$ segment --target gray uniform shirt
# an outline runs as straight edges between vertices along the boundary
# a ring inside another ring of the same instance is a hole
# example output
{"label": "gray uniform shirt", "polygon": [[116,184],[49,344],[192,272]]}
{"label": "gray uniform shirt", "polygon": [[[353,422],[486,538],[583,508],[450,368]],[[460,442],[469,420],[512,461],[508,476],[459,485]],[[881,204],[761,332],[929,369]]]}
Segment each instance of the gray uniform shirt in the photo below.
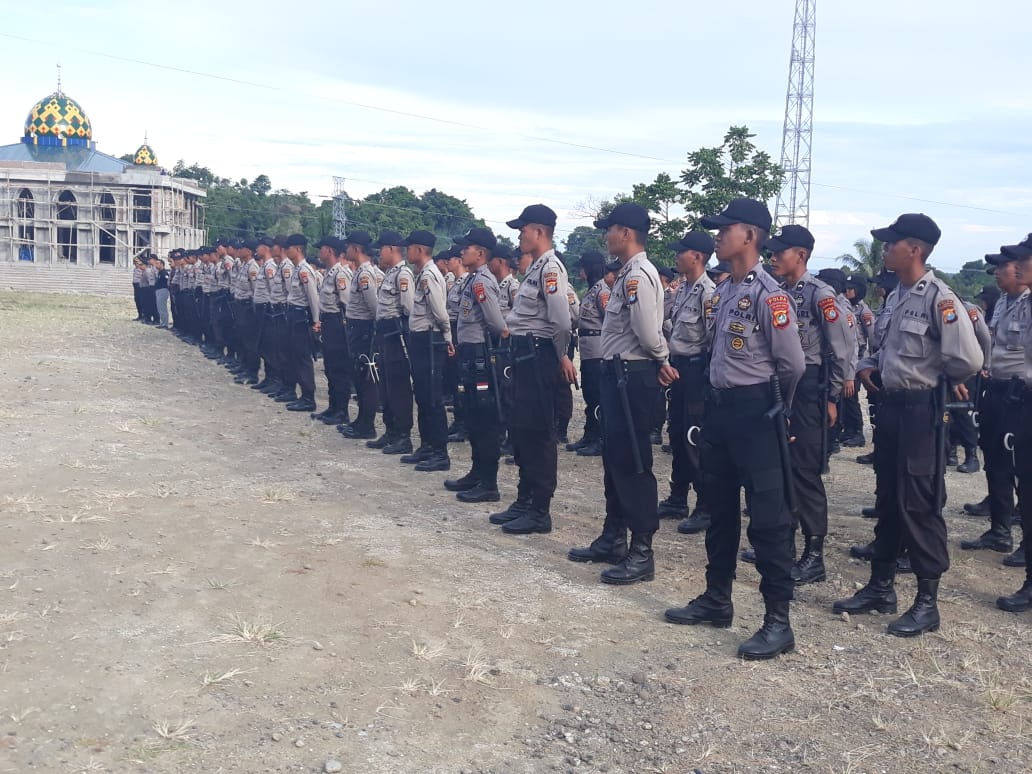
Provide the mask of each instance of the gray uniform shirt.
{"label": "gray uniform shirt", "polygon": [[462,287],[457,328],[458,344],[481,343],[486,342],[486,330],[496,336],[500,336],[507,326],[498,305],[497,282],[485,265],[467,275]]}
{"label": "gray uniform shirt", "polygon": [[287,303],[291,306],[309,309],[313,323],[318,323],[320,319],[319,304],[319,276],[306,260],[302,260],[295,268],[289,288]]}
{"label": "gray uniform shirt", "polygon": [[833,400],[840,396],[844,380],[854,380],[857,360],[857,343],[855,329],[855,319],[848,299],[836,295],[832,287],[807,271],[795,285],[792,291],[795,303],[800,338],[806,365],[820,365],[826,355],[830,359],[829,382],[829,397]]}
{"label": "gray uniform shirt", "polygon": [[354,271],[348,263],[342,261],[337,264],[338,270],[335,280],[336,291],[341,311],[346,316],[347,303],[354,274]]}
{"label": "gray uniform shirt", "polygon": [[872,335],[872,331],[874,322],[874,315],[871,308],[862,300],[853,305],[853,309],[856,320],[856,328],[858,352],[858,357],[862,357],[867,354],[870,339]]}
{"label": "gray uniform shirt", "polygon": [[137,285],[141,285],[144,271],[144,269],[134,266],[132,274],[132,284]]}
{"label": "gray uniform shirt", "polygon": [[966,302],[962,302],[974,328],[975,335],[983,354],[983,358],[981,370],[985,370],[989,369],[992,354],[993,344],[992,334],[989,328],[986,320],[981,308],[973,304]]}
{"label": "gray uniform shirt", "polygon": [[227,255],[222,257],[216,266],[216,281],[218,290],[231,290],[232,277],[236,261],[233,257]]}
{"label": "gray uniform shirt", "polygon": [[712,320],[713,339],[709,381],[714,388],[722,389],[768,383],[771,375],[779,378],[786,404],[790,406],[797,385],[805,369],[805,359],[796,322],[796,312],[791,297],[770,274],[758,266],[736,284],[731,275],[716,287],[712,302],[714,313]]}
{"label": "gray uniform shirt", "polygon": [[281,304],[287,303],[289,293],[289,289],[295,272],[295,268],[289,259],[283,258],[279,264],[273,263],[275,270],[274,276],[271,282],[271,299],[272,303]]}
{"label": "gray uniform shirt", "polygon": [[141,287],[152,287],[156,284],[157,276],[157,271],[151,266],[147,266],[143,271],[142,277],[140,283]]}
{"label": "gray uniform shirt", "polygon": [[521,284],[514,274],[510,274],[498,283],[499,291],[499,302],[503,315],[507,315],[513,308],[516,295]]}
{"label": "gray uniform shirt", "polygon": [[453,279],[448,291],[446,304],[450,321],[458,321],[462,297],[462,292],[466,283],[472,275],[468,273],[458,277],[452,275]]}
{"label": "gray uniform shirt", "polygon": [[216,292],[218,281],[217,275],[218,265],[215,263],[204,263],[202,269],[202,291],[209,294]]}
{"label": "gray uniform shirt", "polygon": [[380,270],[370,262],[366,262],[359,265],[355,272],[347,297],[346,312],[347,319],[362,320],[376,320],[377,304],[377,293],[384,276]]}
{"label": "gray uniform shirt", "polygon": [[264,263],[258,263],[258,269],[257,276],[253,284],[254,290],[253,300],[255,304],[260,304],[269,303],[271,298],[271,283],[275,276],[276,272],[276,266],[274,262],[271,258],[266,258]]}
{"label": "gray uniform shirt", "polygon": [[929,271],[911,288],[898,287],[891,292],[886,304],[891,310],[887,327],[878,354],[860,360],[858,369],[879,368],[884,388],[891,390],[917,390],[934,388],[941,373],[954,383],[963,382],[982,367],[983,357],[972,323],[963,306],[949,287]]}
{"label": "gray uniform shirt", "polygon": [[664,311],[663,300],[663,291],[657,271],[644,252],[640,252],[627,261],[617,274],[605,311],[601,340],[602,358],[609,361],[619,354],[623,360],[654,360],[662,364],[667,363],[669,351],[667,343],[662,331]]}
{"label": "gray uniform shirt", "polygon": [[340,296],[337,285],[342,265],[338,263],[328,269],[325,274],[319,287],[319,307],[321,315],[328,314],[337,314],[341,312]]}
{"label": "gray uniform shirt", "polygon": [[1031,292],[1027,289],[1016,297],[1001,296],[994,307],[993,317],[989,325],[992,336],[992,345],[989,367],[991,379],[1008,379],[1016,376],[1022,378],[1025,366],[1025,350],[1024,337],[1031,324],[1032,312],[1029,301]]}
{"label": "gray uniform shirt", "polygon": [[245,263],[240,265],[238,269],[237,287],[233,295],[239,300],[244,300],[249,301],[253,300],[261,272],[257,260],[252,257]]}
{"label": "gray uniform shirt", "polygon": [[513,336],[523,336],[530,334],[536,337],[552,339],[558,357],[562,359],[567,353],[571,335],[571,315],[568,294],[568,282],[566,269],[553,250],[548,250],[531,265],[517,291],[512,310],[507,317],[508,326]]}
{"label": "gray uniform shirt", "polygon": [[682,282],[676,293],[670,311],[670,330],[669,347],[671,355],[694,357],[709,351],[712,343],[712,332],[708,321],[713,312],[712,301],[715,290],[715,284],[705,271],[692,285]]}
{"label": "gray uniform shirt", "polygon": [[376,319],[390,319],[402,317],[410,317],[412,312],[414,291],[414,280],[411,267],[403,262],[391,268],[384,274],[377,295]]}
{"label": "gray uniform shirt", "polygon": [[432,260],[423,267],[415,281],[415,287],[412,311],[409,325],[412,332],[435,330],[440,331],[446,343],[451,343],[451,329],[447,306],[447,292],[445,280]]}
{"label": "gray uniform shirt", "polygon": [[585,294],[580,305],[579,332],[579,344],[581,361],[602,358],[601,334],[606,307],[609,300],[611,291],[604,280],[598,280]]}

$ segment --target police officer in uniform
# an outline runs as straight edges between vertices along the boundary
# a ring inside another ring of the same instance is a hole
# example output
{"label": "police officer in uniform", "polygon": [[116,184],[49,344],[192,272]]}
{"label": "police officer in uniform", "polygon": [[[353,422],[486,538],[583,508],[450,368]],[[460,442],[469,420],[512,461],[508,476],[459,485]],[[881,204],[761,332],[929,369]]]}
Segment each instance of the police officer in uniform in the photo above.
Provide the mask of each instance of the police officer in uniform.
{"label": "police officer in uniform", "polygon": [[[452,332],[452,341],[457,343],[457,328],[463,291],[466,281],[471,277],[462,264],[461,249],[458,245],[454,245],[439,256],[444,258],[449,270],[444,278],[451,277],[451,283],[448,287],[447,306]],[[447,357],[445,374],[445,390],[452,398],[454,420],[449,428],[448,443],[460,443],[467,440],[464,417],[466,400],[458,397],[459,372],[457,355]]]}
{"label": "police officer in uniform", "polygon": [[[1028,537],[1032,535],[1032,471],[1032,324],[1028,324],[1028,315],[1032,315],[1032,298],[1026,290],[1021,301],[1026,323],[1019,333],[1024,359],[1020,389],[1016,388],[1018,405],[1012,405],[1010,413],[1018,415],[1014,425],[1013,448],[1023,532],[1026,538],[1023,544],[1024,551],[1025,581],[1017,592],[997,599],[997,607],[1005,611],[1017,613],[1032,609],[1032,544]],[[1027,287],[1032,287],[1032,234],[1024,241],[1008,249],[1008,255],[1019,255],[1016,280]],[[1004,332],[1008,337],[1014,333],[1008,328]]]}
{"label": "police officer in uniform", "polygon": [[406,240],[407,259],[418,273],[415,278],[412,310],[410,318],[410,354],[413,391],[418,410],[419,448],[413,453],[402,456],[400,462],[415,465],[416,471],[445,471],[451,469],[447,446],[447,420],[443,400],[443,380],[446,357],[454,354],[450,322],[446,305],[447,290],[445,281],[432,257],[436,236],[429,231],[417,230],[410,233]]}
{"label": "police officer in uniform", "polygon": [[936,398],[940,378],[959,385],[981,368],[983,357],[970,320],[954,293],[924,265],[942,233],[933,220],[924,214],[904,214],[888,227],[871,231],[873,237],[885,243],[885,267],[898,275],[899,284],[886,303],[893,310],[878,354],[860,361],[857,372],[868,390],[879,390],[870,377],[877,370],[881,376],[881,397],[875,434],[875,467],[878,517],[869,583],[852,597],[834,603],[835,613],[897,612],[897,600],[894,585],[897,557],[904,542],[919,586],[913,607],[888,626],[888,633],[905,638],[938,629],[940,619],[936,600],[940,577],[949,567],[946,526],[937,497],[943,490],[942,472],[937,473],[936,424],[943,421],[944,408]]}
{"label": "police officer in uniform", "polygon": [[328,406],[324,411],[311,416],[328,425],[346,424],[349,420],[348,407],[351,393],[350,372],[350,357],[347,345],[344,317],[346,295],[348,286],[349,268],[341,258],[343,245],[336,237],[328,236],[319,243],[319,258],[326,270],[319,288],[319,301],[324,370],[327,382]]}
{"label": "police officer in uniform", "polygon": [[275,274],[275,265],[271,257],[271,247],[274,241],[269,237],[263,237],[257,240],[256,255],[258,274],[253,284],[253,299],[256,330],[256,348],[260,361],[264,363],[263,379],[251,388],[263,392],[278,392],[278,378],[276,368],[270,355],[270,337],[268,331],[271,302],[271,282]]}
{"label": "police officer in uniform", "polygon": [[295,376],[292,371],[289,347],[288,299],[295,270],[293,262],[288,260],[284,252],[287,248],[287,236],[276,236],[271,253],[275,264],[275,276],[272,283],[272,307],[276,310],[277,316],[271,332],[274,340],[277,355],[278,371],[282,385],[280,391],[272,396],[276,402],[291,403],[297,400]]}
{"label": "police officer in uniform", "polygon": [[378,291],[375,330],[376,349],[380,360],[380,399],[383,406],[385,433],[379,440],[367,442],[367,447],[381,449],[384,454],[412,454],[411,432],[413,421],[413,404],[409,352],[407,344],[408,324],[413,305],[414,279],[412,270],[404,260],[405,240],[399,233],[388,230],[383,232],[373,246],[380,250],[380,268],[385,272]]}
{"label": "police officer in uniform", "polygon": [[557,393],[561,385],[568,385],[575,380],[575,369],[567,353],[571,332],[571,322],[566,268],[554,251],[553,234],[557,218],[555,212],[543,204],[535,204],[525,208],[518,218],[507,222],[508,227],[519,230],[520,249],[534,258],[518,289],[512,310],[507,319],[512,361],[512,413],[509,418],[509,430],[519,474],[516,499],[504,513],[495,515],[493,523],[502,523],[503,532],[513,534],[548,533],[552,528],[550,506],[557,484],[557,456],[555,416]]}
{"label": "police officer in uniform", "polygon": [[996,267],[995,279],[1002,292],[989,323],[992,339],[987,380],[984,384],[984,394],[979,401],[979,442],[983,452],[988,490],[990,529],[976,539],[961,542],[961,548],[969,550],[986,548],[1008,554],[1013,548],[1011,525],[1016,483],[1012,441],[1019,428],[1018,422],[1025,364],[1024,335],[1030,324],[1029,287],[1024,283],[1018,264],[1024,258],[1020,245],[1002,247],[1000,255],[986,255],[986,260]]}
{"label": "police officer in uniform", "polygon": [[[571,561],[611,563],[615,566],[601,572],[601,582],[622,585],[654,579],[653,535],[658,528],[657,483],[652,471],[653,458],[650,436],[661,391],[660,378],[668,385],[677,375],[668,363],[668,348],[663,333],[663,291],[657,271],[644,252],[651,221],[646,210],[634,203],[621,203],[595,225],[604,231],[608,252],[621,262],[606,309],[601,340],[602,357],[601,406],[606,514],[601,534],[586,548],[572,548],[567,555]],[[627,531],[631,532],[630,549],[627,544]]]}
{"label": "police officer in uniform", "polygon": [[792,485],[787,446],[779,436],[785,432],[786,415],[805,367],[793,300],[760,265],[760,249],[770,230],[772,218],[763,202],[742,198],[732,200],[721,215],[701,219],[702,227],[719,230],[716,242],[717,259],[730,262],[731,275],[715,288],[710,383],[700,453],[705,496],[713,518],[705,536],[707,553],[706,591],[685,607],[666,610],[667,621],[680,624],[707,624],[727,628],[733,620],[731,593],[741,532],[740,490],[744,485],[750,517],[748,535],[754,549],[766,611],[761,629],[738,648],[738,656],[747,659],[769,659],[795,648],[788,612],[793,594],[791,542],[792,519],[785,488]]}
{"label": "police officer in uniform", "polygon": [[[706,531],[711,519],[702,490],[701,469],[698,449],[708,382],[707,371],[709,364],[712,334],[709,328],[715,284],[704,271],[714,248],[712,236],[703,230],[689,231],[679,241],[667,246],[675,252],[678,272],[684,278],[677,289],[669,311],[670,333],[669,337],[670,363],[680,376],[670,385],[668,407],[670,443],[673,457],[668,498],[659,503],[659,517],[682,518],[677,530],[685,535]],[[687,501],[689,489],[694,486],[696,493],[696,505],[689,516]]]}
{"label": "police officer in uniform", "polygon": [[254,309],[254,293],[259,274],[259,267],[254,255],[258,247],[258,240],[245,240],[242,245],[232,292],[235,311],[236,335],[242,366],[242,372],[234,381],[239,384],[245,384],[251,386],[258,384],[259,358],[257,348],[257,327]]}
{"label": "police officer in uniform", "polygon": [[293,234],[287,238],[287,258],[294,268],[288,293],[286,318],[288,330],[288,344],[289,358],[287,367],[292,379],[300,388],[301,395],[299,399],[286,405],[287,410],[313,412],[316,407],[314,396],[315,388],[313,357],[313,333],[319,333],[321,329],[319,302],[319,276],[306,259],[307,238],[301,234]]}
{"label": "police officer in uniform", "polygon": [[581,387],[585,406],[585,422],[583,435],[580,440],[565,447],[569,451],[576,451],[579,456],[601,456],[602,452],[600,428],[599,424],[600,386],[602,364],[601,349],[601,338],[604,315],[611,291],[605,280],[605,258],[598,251],[586,251],[579,259],[581,278],[587,282],[589,287],[581,301],[578,334],[580,353]]}
{"label": "police officer in uniform", "polygon": [[[874,314],[864,299],[867,291],[868,277],[861,275],[849,275],[846,279],[846,296],[852,306],[857,344],[857,359],[867,356],[874,321]],[[842,428],[842,445],[848,447],[863,447],[866,442],[863,430],[863,417],[860,405],[858,389],[854,391],[851,397],[842,396],[839,406],[839,418]]]}
{"label": "police officer in uniform", "polygon": [[497,283],[486,264],[498,244],[494,234],[486,228],[473,228],[464,236],[455,240],[461,249],[462,263],[469,273],[462,286],[457,332],[457,354],[459,370],[459,381],[456,403],[464,399],[472,461],[470,472],[458,479],[449,479],[444,482],[445,489],[455,492],[458,500],[464,502],[497,502],[500,498],[497,485],[500,419],[498,414],[497,375],[492,373],[489,350],[492,336],[502,340],[510,335],[499,308]]}
{"label": "police officer in uniform", "polygon": [[836,423],[838,398],[842,395],[855,395],[856,335],[841,307],[833,288],[810,273],[807,266],[814,244],[813,235],[803,226],[792,224],[784,227],[778,235],[765,241],[764,248],[772,253],[771,264],[773,274],[781,280],[794,298],[800,338],[805,358],[805,371],[797,387],[791,413],[791,453],[794,485],[798,500],[798,520],[801,525],[805,543],[802,556],[792,569],[793,580],[799,585],[823,581],[826,577],[823,555],[828,526],[828,507],[827,496],[821,475],[825,461],[821,456],[822,436]]}
{"label": "police officer in uniform", "polygon": [[347,295],[346,312],[346,325],[349,351],[352,357],[353,375],[357,397],[358,415],[352,423],[338,426],[339,431],[347,438],[358,439],[375,439],[374,423],[378,399],[379,367],[375,361],[373,334],[377,305],[378,288],[383,279],[383,273],[371,262],[369,251],[372,240],[367,231],[356,230],[345,238],[346,256],[355,266],[354,275]]}

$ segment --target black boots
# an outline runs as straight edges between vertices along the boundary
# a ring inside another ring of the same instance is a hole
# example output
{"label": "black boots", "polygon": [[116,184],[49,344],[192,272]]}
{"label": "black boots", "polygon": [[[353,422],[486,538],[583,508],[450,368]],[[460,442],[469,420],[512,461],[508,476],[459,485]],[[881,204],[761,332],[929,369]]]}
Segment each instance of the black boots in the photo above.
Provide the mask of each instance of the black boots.
{"label": "black boots", "polygon": [[790,601],[765,600],[766,610],[762,627],[751,638],[739,646],[738,656],[745,660],[767,660],[793,650],[795,646],[794,634],[791,628],[789,617]]}
{"label": "black boots", "polygon": [[963,510],[965,514],[978,517],[989,517],[991,509],[988,495],[977,503],[964,503]]}
{"label": "black boots", "polygon": [[518,518],[531,509],[531,499],[529,495],[522,496],[518,495],[516,500],[504,510],[490,515],[489,520],[490,524],[500,525],[505,524]]}
{"label": "black boots", "polygon": [[833,612],[840,614],[844,612],[852,615],[877,611],[881,613],[897,613],[897,598],[894,588],[895,569],[892,563],[872,562],[872,573],[868,584],[851,597],[837,601],[832,605]]}
{"label": "black boots", "polygon": [[427,445],[422,445],[413,452],[400,457],[399,461],[403,464],[416,464],[423,461],[431,456],[433,452],[432,448]]}
{"label": "black boots", "polygon": [[731,596],[732,580],[728,578],[717,581],[707,580],[707,587],[704,593],[681,608],[672,608],[665,611],[664,616],[668,622],[681,625],[696,625],[705,623],[717,628],[726,628],[731,626],[734,612]]}
{"label": "black boots", "polygon": [[302,397],[292,402],[287,403],[285,407],[287,411],[298,412],[314,412],[316,405],[314,398],[303,396]]}
{"label": "black boots", "polygon": [[500,495],[495,482],[482,482],[477,482],[475,487],[457,493],[456,497],[459,501],[467,503],[496,502],[500,501]]}
{"label": "black boots", "polygon": [[382,453],[389,455],[405,455],[413,452],[413,448],[410,435],[406,433],[396,435],[393,440],[382,448]]}
{"label": "black boots", "polygon": [[704,532],[709,528],[711,521],[711,514],[706,511],[705,507],[697,504],[691,515],[681,521],[677,528],[678,532],[682,534],[695,534]]}
{"label": "black boots", "polygon": [[628,552],[627,543],[627,531],[625,527],[617,525],[607,516],[601,535],[597,538],[586,548],[571,548],[568,553],[568,560],[578,562],[595,562],[613,564],[618,564],[623,561]]}
{"label": "black boots", "polygon": [[823,560],[823,552],[824,536],[806,536],[804,552],[800,560],[794,564],[791,570],[791,576],[796,586],[825,581],[826,577],[826,572]]}
{"label": "black boots", "polygon": [[446,448],[431,451],[431,455],[416,464],[414,469],[419,472],[433,472],[446,471],[450,470],[450,458]]}
{"label": "black boots", "polygon": [[680,495],[670,494],[667,498],[659,502],[658,507],[658,514],[659,518],[672,518],[683,519],[688,517],[689,513],[687,503],[687,495]]}
{"label": "black boots", "polygon": [[915,600],[910,609],[899,618],[888,625],[887,630],[889,634],[900,637],[913,637],[938,630],[940,625],[940,618],[937,606],[937,593],[940,579],[919,579],[917,581],[917,592]]}
{"label": "black boots", "polygon": [[974,448],[965,448],[965,458],[964,462],[957,466],[956,470],[961,473],[971,474],[976,473],[980,470],[980,466],[976,449]]}
{"label": "black boots", "polygon": [[552,531],[552,523],[550,513],[530,506],[515,518],[502,525],[502,531],[508,534],[530,534],[537,533],[546,534]]}
{"label": "black boots", "polygon": [[996,603],[998,608],[1005,611],[1015,613],[1022,612],[1032,609],[1032,579],[1027,579],[1021,588],[1012,595],[999,597]]}
{"label": "black boots", "polygon": [[478,472],[471,471],[462,477],[457,479],[448,479],[444,481],[443,485],[446,490],[454,492],[462,492],[474,489],[480,484],[480,478]]}
{"label": "black boots", "polygon": [[1001,553],[1010,553],[1013,549],[1013,543],[1009,525],[1005,526],[996,524],[976,539],[963,541],[959,544],[963,550],[989,549]]}
{"label": "black boots", "polygon": [[630,549],[622,561],[601,573],[601,582],[616,585],[626,585],[638,582],[652,581],[654,577],[654,561],[652,545],[653,533],[632,533]]}
{"label": "black boots", "polygon": [[394,433],[390,431],[385,431],[382,435],[374,440],[367,441],[366,447],[372,449],[378,449],[382,450],[395,441],[396,437]]}

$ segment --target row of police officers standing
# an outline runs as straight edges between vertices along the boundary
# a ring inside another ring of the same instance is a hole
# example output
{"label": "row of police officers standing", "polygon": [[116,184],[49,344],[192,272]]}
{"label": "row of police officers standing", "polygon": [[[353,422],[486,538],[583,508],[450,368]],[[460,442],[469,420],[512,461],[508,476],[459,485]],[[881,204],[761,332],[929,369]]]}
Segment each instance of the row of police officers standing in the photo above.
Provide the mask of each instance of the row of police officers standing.
{"label": "row of police officers standing", "polygon": [[[766,611],[762,627],[738,649],[743,659],[768,659],[795,647],[789,612],[794,586],[824,579],[823,546],[828,524],[827,498],[821,475],[827,459],[827,436],[842,398],[855,397],[857,375],[879,403],[875,437],[878,518],[870,583],[833,609],[852,613],[897,611],[894,583],[897,558],[905,545],[919,582],[914,603],[887,631],[907,637],[938,628],[938,581],[948,567],[943,501],[944,414],[966,395],[962,384],[986,365],[971,315],[925,264],[940,235],[927,215],[907,214],[872,235],[885,243],[886,267],[900,279],[884,305],[875,351],[857,363],[857,317],[846,295],[807,270],[815,239],[805,228],[789,225],[771,237],[771,214],[761,202],[738,198],[673,246],[682,280],[672,300],[644,249],[651,224],[647,211],[632,203],[621,203],[597,223],[614,263],[590,253],[580,263],[590,287],[575,315],[565,266],[554,250],[555,212],[543,205],[531,205],[507,225],[519,233],[518,255],[509,254],[489,229],[473,228],[450,249],[434,255],[435,234],[354,231],[342,240],[328,238],[319,244],[323,275],[306,263],[304,236],[256,240],[173,255],[173,302],[180,333],[238,372],[238,380],[315,417],[421,471],[449,470],[445,390],[454,393],[457,437],[469,437],[472,464],[465,475],[442,482],[462,503],[498,502],[498,467],[506,432],[519,473],[515,501],[489,519],[512,535],[551,531],[550,505],[558,484],[557,417],[577,375],[569,343],[578,320],[586,408],[584,437],[571,449],[602,456],[605,508],[600,534],[589,546],[569,550],[571,561],[607,563],[601,581],[625,585],[654,578],[653,540],[660,512],[650,437],[667,394],[673,464],[667,508],[680,509],[694,488],[697,508],[680,526],[682,532],[706,532],[706,588],[686,606],[666,611],[670,623],[729,626],[733,619],[732,588],[742,530],[741,491],[745,490],[751,543]],[[1032,470],[1029,424],[1032,364],[1025,353],[1021,373],[1007,382],[1024,414],[1011,437],[1017,479]],[[330,406],[315,415],[313,353],[320,333]],[[1032,238],[1001,253],[1032,277]],[[1004,605],[1007,610],[1032,607],[1032,586],[1028,583]],[[413,397],[418,414],[419,447],[412,446]],[[385,433],[376,438],[373,419],[382,405]],[[795,531],[804,534],[802,557],[795,557]],[[706,264],[715,251],[719,279]],[[510,280],[515,265],[522,268],[523,281]],[[351,394],[357,397],[357,416],[350,417]]]}

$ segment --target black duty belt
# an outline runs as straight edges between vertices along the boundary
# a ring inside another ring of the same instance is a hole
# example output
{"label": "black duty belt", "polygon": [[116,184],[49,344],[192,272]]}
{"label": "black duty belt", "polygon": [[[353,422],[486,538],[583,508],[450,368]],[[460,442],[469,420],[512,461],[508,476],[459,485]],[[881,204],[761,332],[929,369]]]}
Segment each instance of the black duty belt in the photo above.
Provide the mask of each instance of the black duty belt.
{"label": "black duty belt", "polygon": [[578,330],[578,336],[583,337],[600,337],[603,331],[597,330],[584,329],[582,328]]}
{"label": "black duty belt", "polygon": [[928,404],[934,400],[935,396],[935,390],[930,388],[915,390],[883,389],[879,394],[880,403],[885,405],[908,406],[923,406]]}
{"label": "black duty belt", "polygon": [[763,383],[726,388],[711,388],[709,395],[710,402],[718,406],[731,405],[744,402],[771,401],[771,388],[769,383]]}
{"label": "black duty belt", "polygon": [[[630,360],[624,359],[622,362],[624,370],[629,373],[652,370],[657,370],[658,364],[652,360]],[[616,372],[616,365],[615,360],[603,360],[603,369]]]}
{"label": "black duty belt", "polygon": [[287,305],[287,311],[288,315],[299,317],[302,316],[309,316],[309,310],[307,306],[303,307],[292,305]]}
{"label": "black duty belt", "polygon": [[709,357],[708,352],[696,355],[670,355],[670,363],[676,368],[695,366],[704,366],[708,363]]}
{"label": "black duty belt", "polygon": [[537,348],[552,348],[554,351],[554,344],[552,338],[540,337],[532,337],[525,335],[511,337],[512,345],[514,350],[530,351],[531,343]]}

